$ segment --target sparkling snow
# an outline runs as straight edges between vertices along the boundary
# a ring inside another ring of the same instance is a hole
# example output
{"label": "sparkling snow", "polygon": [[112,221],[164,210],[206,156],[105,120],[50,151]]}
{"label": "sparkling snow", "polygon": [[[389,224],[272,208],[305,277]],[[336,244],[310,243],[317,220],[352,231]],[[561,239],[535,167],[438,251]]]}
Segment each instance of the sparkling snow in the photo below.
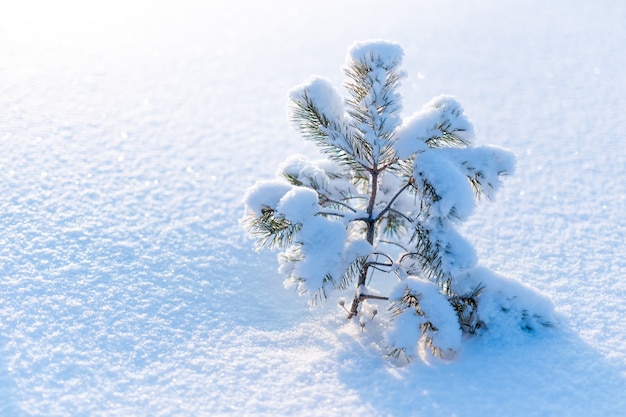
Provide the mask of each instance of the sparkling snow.
{"label": "sparkling snow", "polygon": [[[443,416],[621,415],[626,409],[626,158],[626,55],[626,4],[615,1],[502,2],[493,0],[424,2],[324,1],[213,2],[159,1],[135,5],[120,1],[91,6],[79,1],[23,1],[0,6],[0,416],[370,415]],[[453,361],[395,367],[379,354],[376,319],[362,328],[345,324],[345,312],[332,302],[310,312],[306,300],[283,288],[273,253],[256,254],[239,226],[245,190],[258,180],[270,179],[281,162],[294,153],[316,158],[313,147],[301,140],[286,120],[286,93],[316,73],[338,86],[347,46],[364,39],[390,39],[403,47],[405,117],[434,95],[450,94],[459,100],[476,127],[476,143],[495,143],[516,152],[517,173],[505,182],[495,201],[481,204],[462,229],[484,264],[501,275],[530,284],[553,298],[559,319],[554,330],[535,335],[503,334],[471,340]]]}

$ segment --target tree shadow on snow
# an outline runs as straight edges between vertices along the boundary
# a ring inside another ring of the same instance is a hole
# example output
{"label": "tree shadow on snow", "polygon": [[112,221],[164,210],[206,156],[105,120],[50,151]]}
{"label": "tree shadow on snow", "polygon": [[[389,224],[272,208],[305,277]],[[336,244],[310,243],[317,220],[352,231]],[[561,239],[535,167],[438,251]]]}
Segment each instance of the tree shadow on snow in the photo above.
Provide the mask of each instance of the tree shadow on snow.
{"label": "tree shadow on snow", "polygon": [[413,416],[435,416],[439,415],[476,416],[495,415],[518,416],[582,415],[587,416],[603,416],[620,415],[626,408],[626,379],[615,365],[583,341],[568,327],[559,327],[545,330],[535,335],[525,334],[499,341],[485,336],[468,341],[457,358],[450,362],[432,359],[429,364],[417,359],[403,367],[396,367],[374,352],[375,348],[364,346],[358,339],[346,340],[341,355],[340,379],[346,388],[355,392],[375,415]]}

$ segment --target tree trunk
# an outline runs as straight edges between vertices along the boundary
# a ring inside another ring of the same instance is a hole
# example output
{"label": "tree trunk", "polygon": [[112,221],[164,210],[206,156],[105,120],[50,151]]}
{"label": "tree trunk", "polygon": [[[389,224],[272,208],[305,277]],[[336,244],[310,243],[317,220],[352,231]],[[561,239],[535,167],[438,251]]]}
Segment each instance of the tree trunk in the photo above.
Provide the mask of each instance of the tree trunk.
{"label": "tree trunk", "polygon": [[[370,200],[369,200],[367,209],[368,219],[366,220],[367,224],[367,229],[366,238],[370,245],[373,245],[375,230],[375,223],[373,215],[378,186],[378,176],[379,172],[375,166],[370,172],[371,176]],[[360,303],[364,298],[361,292],[365,287],[366,279],[369,266],[365,263],[360,273],[355,295],[349,312],[348,319],[350,319],[358,315],[358,308]]]}

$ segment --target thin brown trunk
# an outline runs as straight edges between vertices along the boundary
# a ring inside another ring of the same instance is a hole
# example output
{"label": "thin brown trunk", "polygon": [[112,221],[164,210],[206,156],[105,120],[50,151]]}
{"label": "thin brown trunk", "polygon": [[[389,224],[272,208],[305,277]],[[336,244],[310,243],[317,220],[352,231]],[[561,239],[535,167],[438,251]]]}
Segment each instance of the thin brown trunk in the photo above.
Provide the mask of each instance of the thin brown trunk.
{"label": "thin brown trunk", "polygon": [[[370,199],[368,203],[367,211],[368,217],[366,221],[367,223],[367,228],[366,239],[373,246],[375,230],[375,221],[373,220],[373,216],[378,186],[378,176],[379,172],[375,166],[370,172],[371,176],[371,186]],[[361,289],[365,288],[365,287],[369,266],[365,263],[361,270],[358,281],[355,296],[352,302],[348,318],[349,319],[358,315],[358,308],[360,303],[364,298],[361,293]]]}

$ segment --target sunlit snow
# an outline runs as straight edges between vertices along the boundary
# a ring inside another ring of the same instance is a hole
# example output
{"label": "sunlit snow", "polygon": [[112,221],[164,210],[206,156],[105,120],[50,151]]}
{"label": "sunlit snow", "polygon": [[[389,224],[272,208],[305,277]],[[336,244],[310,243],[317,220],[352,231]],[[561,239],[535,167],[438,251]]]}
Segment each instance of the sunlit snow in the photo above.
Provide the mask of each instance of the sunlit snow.
{"label": "sunlit snow", "polygon": [[[480,416],[619,416],[626,408],[626,218],[623,211],[626,203],[626,55],[626,4],[615,1],[502,2],[493,0],[462,1],[228,2],[130,2],[28,1],[2,2],[0,12],[0,416],[121,416],[309,415]],[[502,330],[465,342],[461,354],[449,361],[415,362],[400,368],[380,355],[380,328],[375,317],[364,327],[345,323],[346,312],[332,302],[310,311],[306,300],[285,289],[273,253],[257,253],[240,228],[245,190],[259,180],[271,180],[279,164],[295,153],[316,160],[315,148],[301,140],[286,118],[287,93],[316,73],[338,87],[347,46],[364,39],[389,39],[402,45],[407,76],[401,87],[405,117],[429,98],[449,93],[459,100],[474,124],[477,144],[496,143],[517,154],[516,172],[499,191],[495,201],[478,206],[462,230],[484,265],[511,280],[492,290],[501,298],[525,282],[553,298],[558,318],[555,328],[532,336]]]}

